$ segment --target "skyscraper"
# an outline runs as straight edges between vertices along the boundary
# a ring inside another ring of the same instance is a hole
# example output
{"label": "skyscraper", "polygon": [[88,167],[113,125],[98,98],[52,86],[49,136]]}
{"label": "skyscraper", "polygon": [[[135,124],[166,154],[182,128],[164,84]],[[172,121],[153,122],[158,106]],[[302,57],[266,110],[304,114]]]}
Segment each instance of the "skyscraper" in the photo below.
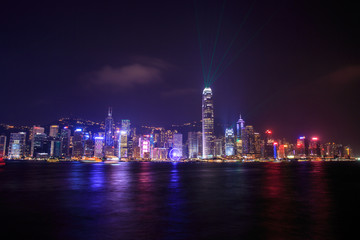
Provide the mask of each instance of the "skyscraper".
{"label": "skyscraper", "polygon": [[149,159],[150,157],[150,135],[144,135],[139,138],[140,155],[141,158],[145,159]]}
{"label": "skyscraper", "polygon": [[123,130],[120,131],[119,140],[119,152],[118,150],[119,155],[119,159],[126,158],[128,157],[128,135],[129,131]]}
{"label": "skyscraper", "polygon": [[180,133],[175,133],[173,137],[173,148],[174,148],[178,149],[180,153],[180,157],[184,156],[183,155],[182,151],[183,145],[182,143],[183,139],[183,135]]}
{"label": "skyscraper", "polygon": [[38,133],[44,133],[44,128],[42,127],[36,126],[34,125],[31,129],[30,133],[29,140],[32,140],[34,135]]}
{"label": "skyscraper", "polygon": [[64,157],[69,157],[70,155],[70,137],[71,133],[70,129],[67,128],[69,127],[63,127],[65,128],[61,129],[60,142],[61,140],[61,156]]}
{"label": "skyscraper", "polygon": [[202,154],[203,159],[211,158],[213,157],[214,135],[214,111],[212,91],[211,88],[207,87],[203,89],[202,104],[202,128],[203,140],[202,138],[203,143],[202,145],[203,149]]}
{"label": "skyscraper", "polygon": [[98,136],[93,139],[95,139],[95,143],[94,156],[97,158],[102,158],[103,156],[103,149],[104,141],[104,137],[100,136]]}
{"label": "skyscraper", "polygon": [[39,158],[48,156],[50,151],[50,147],[47,140],[47,135],[44,133],[35,133],[37,134],[33,135],[32,144],[32,157],[39,157]]}
{"label": "skyscraper", "polygon": [[248,157],[254,157],[255,151],[255,137],[254,130],[253,126],[249,126],[251,125],[247,126],[246,126],[242,133],[243,152],[243,154],[248,155]]}
{"label": "skyscraper", "polygon": [[81,158],[83,156],[84,152],[84,148],[83,133],[82,129],[77,129],[74,131],[73,144],[73,151],[72,156],[77,158]]}
{"label": "skyscraper", "polygon": [[112,109],[110,106],[108,110],[108,115],[106,119],[105,120],[105,146],[104,148],[105,156],[113,156],[114,154],[114,130],[112,114]]}
{"label": "skyscraper", "polygon": [[20,158],[25,156],[26,138],[26,133],[24,132],[20,132],[18,133],[11,133],[10,135],[9,148],[9,152],[8,154],[10,159],[15,159]]}
{"label": "skyscraper", "polygon": [[50,127],[49,136],[54,138],[57,137],[59,130],[59,126],[57,125],[51,125]]}
{"label": "skyscraper", "polygon": [[[201,132],[188,132],[188,146],[189,158],[201,158],[202,154],[201,155],[202,149],[199,151],[200,146],[201,148]],[[199,154],[200,151],[200,156]]]}
{"label": "skyscraper", "polygon": [[231,156],[235,155],[235,137],[233,128],[226,128],[225,133],[225,155],[227,156]]}
{"label": "skyscraper", "polygon": [[236,124],[236,153],[239,157],[240,156],[243,154],[243,145],[242,132],[244,132],[245,121],[242,118],[240,114],[240,117]]}
{"label": "skyscraper", "polygon": [[121,122],[121,129],[122,131],[126,131],[126,134],[129,135],[130,133],[130,127],[131,125],[130,120],[126,119],[122,119]]}

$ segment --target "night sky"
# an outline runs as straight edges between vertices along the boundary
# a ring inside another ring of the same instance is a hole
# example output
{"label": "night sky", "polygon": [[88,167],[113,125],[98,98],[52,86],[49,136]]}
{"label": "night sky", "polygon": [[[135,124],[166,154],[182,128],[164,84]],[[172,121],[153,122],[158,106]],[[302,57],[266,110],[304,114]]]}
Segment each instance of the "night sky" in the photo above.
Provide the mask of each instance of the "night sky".
{"label": "night sky", "polygon": [[[197,33],[194,1],[132,1],[8,1],[0,7],[1,33],[0,43],[1,61],[0,69],[2,106],[0,122],[11,124],[46,124],[61,117],[76,117],[98,121],[104,120],[108,106],[112,106],[115,120],[126,118],[137,124],[168,125],[201,120],[201,93],[204,86],[201,67],[201,60]],[[357,151],[360,145],[359,81],[360,77],[359,16],[357,6],[349,1],[260,1],[255,2],[251,13],[234,45],[233,56],[260,28],[259,32],[212,86],[215,104],[215,117],[218,122],[228,124],[235,122],[241,112],[246,124],[253,125],[260,133],[269,127],[277,137],[285,137],[293,141],[300,135],[317,136],[324,141],[335,141],[350,145]],[[218,59],[225,50],[253,1],[243,1],[228,0],[225,5],[223,19],[218,46],[215,58]],[[202,1],[196,3],[203,33],[216,32],[216,24],[223,1]],[[203,34],[203,40],[209,44],[213,42],[210,34]]]}

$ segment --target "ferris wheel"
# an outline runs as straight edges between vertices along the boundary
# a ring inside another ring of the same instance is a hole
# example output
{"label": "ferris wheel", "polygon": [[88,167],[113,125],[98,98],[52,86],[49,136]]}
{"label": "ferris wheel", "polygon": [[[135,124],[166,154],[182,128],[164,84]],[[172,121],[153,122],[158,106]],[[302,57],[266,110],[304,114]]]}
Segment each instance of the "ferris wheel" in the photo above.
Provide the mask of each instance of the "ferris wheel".
{"label": "ferris wheel", "polygon": [[180,160],[182,155],[181,151],[177,148],[174,148],[170,150],[169,155],[170,159],[173,161],[178,161]]}

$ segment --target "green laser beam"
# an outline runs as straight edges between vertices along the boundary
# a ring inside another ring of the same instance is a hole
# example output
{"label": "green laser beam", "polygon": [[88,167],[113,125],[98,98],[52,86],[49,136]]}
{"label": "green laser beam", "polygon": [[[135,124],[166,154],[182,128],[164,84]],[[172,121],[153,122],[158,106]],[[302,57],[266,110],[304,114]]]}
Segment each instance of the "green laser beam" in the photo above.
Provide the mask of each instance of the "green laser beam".
{"label": "green laser beam", "polygon": [[221,11],[217,28],[216,36],[214,45],[213,50],[211,56],[210,67],[209,65],[208,73],[206,79],[209,83],[209,79],[213,62],[215,54],[218,41],[220,33],[220,32],[222,21],[224,11],[226,0],[224,0]]}
{"label": "green laser beam", "polygon": [[195,0],[194,2],[195,8],[196,22],[198,39],[200,50],[201,60],[202,70],[204,82],[205,86],[206,85],[205,74],[205,67],[203,53],[202,45],[201,41],[200,30],[199,18],[197,10],[197,1]]}
{"label": "green laser beam", "polygon": [[253,7],[255,4],[256,0],[254,0],[246,14],[243,20],[240,25],[238,30],[234,36],[228,47],[225,52],[219,63],[210,79],[210,84],[212,81],[212,80],[216,75],[216,74],[220,69],[220,68],[228,54],[236,40],[239,34],[246,22],[249,16],[252,11]]}
{"label": "green laser beam", "polygon": [[220,77],[223,73],[238,57],[242,51],[246,49],[246,47],[250,44],[252,40],[258,36],[258,35],[263,29],[271,20],[275,15],[278,12],[279,8],[269,17],[269,18],[255,33],[240,50],[236,53],[234,57],[232,58],[231,59],[229,63],[225,65],[224,69],[216,76],[215,77],[212,82],[209,83],[211,84]]}

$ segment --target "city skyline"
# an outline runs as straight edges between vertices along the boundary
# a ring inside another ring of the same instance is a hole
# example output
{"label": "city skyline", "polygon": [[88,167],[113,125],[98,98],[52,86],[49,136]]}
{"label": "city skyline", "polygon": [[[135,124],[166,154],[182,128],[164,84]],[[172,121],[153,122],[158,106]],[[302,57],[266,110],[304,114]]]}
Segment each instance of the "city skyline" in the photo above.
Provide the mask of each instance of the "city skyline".
{"label": "city skyline", "polygon": [[[175,10],[173,4],[163,1],[152,2],[136,1],[132,3],[125,3],[121,9],[106,4],[99,10],[91,1],[86,4],[74,3],[71,11],[66,11],[67,6],[54,3],[32,5],[24,2],[28,10],[13,14],[19,8],[9,1],[3,9],[7,33],[1,47],[3,55],[1,67],[3,96],[6,100],[0,119],[1,123],[22,125],[45,124],[61,117],[78,117],[102,122],[104,110],[111,105],[116,111],[115,119],[132,119],[135,123],[161,126],[201,120],[199,108],[203,86],[193,2],[177,3]],[[304,2],[269,3],[257,1],[242,32],[247,39],[275,11],[274,16],[235,61],[213,85],[215,122],[225,125],[238,119],[239,112],[251,124],[262,130],[270,129],[288,139],[294,139],[301,135],[318,136],[324,139],[348,143],[354,146],[360,146],[360,141],[354,132],[359,132],[360,117],[355,105],[359,100],[359,54],[357,46],[358,39],[353,33],[356,17],[350,4],[341,6],[323,1],[312,3],[311,8]],[[227,46],[220,43],[229,41],[252,3],[229,1],[225,7],[224,23],[226,27],[222,33],[218,49],[225,51]],[[210,12],[211,8],[205,8],[199,0],[199,13]]]}

